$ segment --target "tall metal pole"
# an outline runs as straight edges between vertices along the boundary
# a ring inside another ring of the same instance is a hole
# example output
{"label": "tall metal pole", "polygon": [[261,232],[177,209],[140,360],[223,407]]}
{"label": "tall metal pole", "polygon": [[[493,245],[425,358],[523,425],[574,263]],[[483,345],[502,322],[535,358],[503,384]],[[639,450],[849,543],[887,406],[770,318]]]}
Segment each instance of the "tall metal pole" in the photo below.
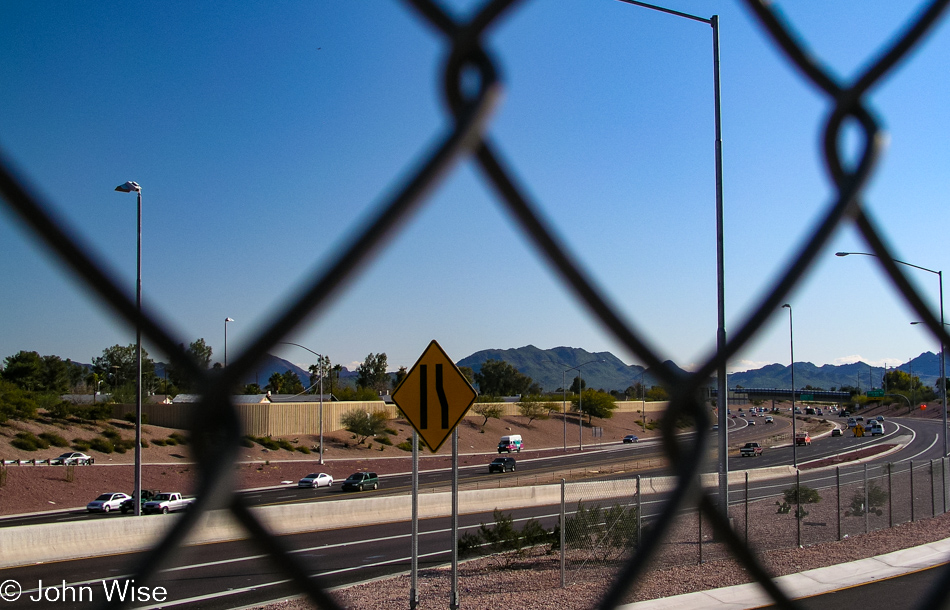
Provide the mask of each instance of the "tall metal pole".
{"label": "tall metal pole", "polygon": [[578,367],[578,393],[579,415],[579,450],[582,451],[583,449],[582,435],[583,431],[583,420],[582,422],[583,415],[582,400],[583,390],[582,377],[580,367]]}
{"label": "tall metal pole", "polygon": [[320,370],[320,390],[319,411],[320,415],[319,436],[319,464],[324,465],[324,459],[324,389],[325,363],[323,356],[319,356]]}
{"label": "tall metal pole", "polygon": [[141,188],[137,188],[137,270],[136,303],[138,317],[136,323],[136,348],[137,370],[136,393],[135,456],[134,490],[133,495],[134,515],[141,516],[142,470],[142,354],[141,329],[141,312],[142,290],[141,267],[142,221],[142,197]]}
{"label": "tall metal pole", "polygon": [[142,194],[140,185],[133,181],[128,181],[116,187],[114,191],[123,192],[136,192],[137,196],[137,263],[136,286],[136,360],[137,364],[136,389],[134,481],[133,500],[135,516],[141,516],[141,497],[142,433],[142,358],[141,335],[141,298],[142,288],[141,271],[142,217]]}
{"label": "tall metal pole", "polygon": [[786,303],[781,307],[789,309],[790,354],[791,358],[791,391],[792,413],[792,427],[793,433],[792,437],[793,459],[793,467],[797,468],[797,451],[796,428],[795,397],[794,364],[793,322],[792,307]]}
{"label": "tall metal pole", "polygon": [[228,352],[227,329],[227,324],[236,320],[229,317],[226,317],[224,321],[224,367],[226,368],[228,364]]}
{"label": "tall metal pole", "polygon": [[460,606],[460,601],[458,587],[458,530],[459,526],[458,513],[458,488],[459,484],[458,471],[458,428],[456,427],[452,433],[452,547],[451,560],[452,564],[451,573],[451,592],[450,609],[457,610]]}
{"label": "tall metal pole", "polygon": [[[715,124],[716,238],[717,252],[717,310],[718,316],[717,339],[717,355],[722,356],[726,347],[724,279],[723,179],[721,109],[719,30],[719,18],[716,14],[709,19],[636,0],[618,0],[625,3],[695,21],[711,25],[713,33],[714,118]],[[728,434],[726,414],[728,407],[726,362],[721,358],[717,371],[717,398],[719,498],[722,514],[727,516],[728,504]]]}
{"label": "tall metal pole", "polygon": [[567,438],[566,411],[566,370],[562,372],[562,413],[563,435],[563,449],[566,453]]}
{"label": "tall metal pole", "polygon": [[[410,601],[410,610],[415,610],[418,606],[419,599],[417,582],[418,578],[418,541],[419,537],[418,522],[418,485],[419,481],[418,474],[419,470],[418,465],[419,456],[418,443],[418,432],[413,428],[412,443],[412,463],[411,484],[412,488],[411,511],[411,578]],[[457,540],[454,545],[457,547]]]}

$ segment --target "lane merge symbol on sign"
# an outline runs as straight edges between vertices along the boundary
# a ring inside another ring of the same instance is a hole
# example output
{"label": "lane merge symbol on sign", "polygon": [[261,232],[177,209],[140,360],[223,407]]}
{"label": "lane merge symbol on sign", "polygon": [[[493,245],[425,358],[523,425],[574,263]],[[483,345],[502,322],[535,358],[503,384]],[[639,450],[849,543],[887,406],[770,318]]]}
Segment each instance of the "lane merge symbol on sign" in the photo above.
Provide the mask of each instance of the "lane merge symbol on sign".
{"label": "lane merge symbol on sign", "polygon": [[437,342],[433,340],[413,367],[392,394],[393,401],[406,416],[410,423],[431,451],[437,451],[457,426],[477,397],[477,393]]}

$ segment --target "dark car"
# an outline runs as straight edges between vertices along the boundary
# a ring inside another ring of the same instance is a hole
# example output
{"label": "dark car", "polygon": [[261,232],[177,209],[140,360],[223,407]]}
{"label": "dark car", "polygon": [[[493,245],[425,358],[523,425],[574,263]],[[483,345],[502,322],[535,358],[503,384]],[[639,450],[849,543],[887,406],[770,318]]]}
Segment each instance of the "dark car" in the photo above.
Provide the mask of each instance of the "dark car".
{"label": "dark car", "polygon": [[489,473],[498,472],[515,471],[516,467],[516,462],[514,458],[510,457],[497,457],[488,466]]}
{"label": "dark car", "polygon": [[626,435],[623,439],[623,443],[637,443],[639,438],[635,435],[631,434],[630,435]]}
{"label": "dark car", "polygon": [[342,484],[341,489],[345,491],[357,490],[362,491],[366,489],[377,489],[379,484],[377,472],[358,472],[349,476]]}
{"label": "dark car", "polygon": [[[144,506],[145,503],[152,500],[161,490],[155,490],[141,489],[141,495],[140,506]],[[122,502],[120,509],[123,514],[130,512],[134,512],[134,498],[131,497]]]}

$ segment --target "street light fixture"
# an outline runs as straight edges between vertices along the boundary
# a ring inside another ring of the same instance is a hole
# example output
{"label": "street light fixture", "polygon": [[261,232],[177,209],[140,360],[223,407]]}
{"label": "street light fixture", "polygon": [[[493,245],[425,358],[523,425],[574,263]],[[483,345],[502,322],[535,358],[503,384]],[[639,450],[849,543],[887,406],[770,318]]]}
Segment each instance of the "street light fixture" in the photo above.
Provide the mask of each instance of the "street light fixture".
{"label": "street light fixture", "polygon": [[[706,24],[712,27],[715,142],[716,241],[717,253],[717,355],[724,355],[726,347],[724,280],[724,258],[722,144],[719,31],[719,15],[712,15],[709,19],[635,0],[618,0],[625,3]],[[717,371],[718,475],[718,489],[721,511],[724,516],[728,511],[728,422],[726,416],[728,405],[726,361],[721,358]]]}
{"label": "street light fixture", "polygon": [[136,304],[137,311],[136,328],[136,351],[137,367],[136,390],[135,439],[135,457],[133,503],[134,515],[141,516],[141,500],[142,434],[141,430],[142,414],[142,357],[141,334],[141,255],[142,233],[142,191],[140,185],[133,181],[128,181],[114,188],[119,192],[135,192],[137,196],[137,259]]}
{"label": "street light fixture", "polygon": [[[950,456],[950,440],[947,432],[948,424],[947,393],[945,389],[946,385],[945,356],[945,344],[942,333],[940,339],[941,348],[940,351],[940,376],[944,386],[942,393],[943,428],[942,432],[944,441],[944,457]],[[939,296],[940,318],[941,327],[946,326],[944,319],[944,313],[942,279],[942,271],[934,270],[895,259],[890,259],[895,263],[910,267],[937,275],[939,284]],[[844,257],[852,254],[857,255],[871,256],[877,258],[877,254],[860,252],[836,252],[835,255],[839,257]]]}
{"label": "street light fixture", "polygon": [[227,356],[227,324],[230,322],[234,322],[235,320],[227,316],[224,321],[224,367],[226,368],[228,363]]}
{"label": "street light fixture", "polygon": [[793,467],[797,468],[797,449],[796,426],[795,397],[794,366],[793,322],[792,315],[792,307],[787,303],[781,307],[789,309],[790,354],[791,358],[791,391],[792,413],[792,424],[793,432],[792,436],[793,460]]}

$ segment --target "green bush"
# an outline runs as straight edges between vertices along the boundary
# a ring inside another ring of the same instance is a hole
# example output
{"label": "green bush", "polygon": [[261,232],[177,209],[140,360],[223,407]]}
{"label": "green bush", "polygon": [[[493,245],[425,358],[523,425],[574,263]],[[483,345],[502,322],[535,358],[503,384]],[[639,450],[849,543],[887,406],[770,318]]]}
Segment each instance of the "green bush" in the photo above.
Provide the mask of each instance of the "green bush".
{"label": "green bush", "polygon": [[90,442],[90,449],[107,454],[113,453],[115,450],[113,443],[109,439],[102,437],[95,437]]}
{"label": "green bush", "polygon": [[21,432],[16,434],[15,438],[11,441],[11,445],[16,448],[26,451],[36,451],[39,449],[45,449],[49,447],[49,442],[29,432]]}
{"label": "green bush", "polygon": [[[393,443],[389,437],[385,435],[381,435],[375,439],[379,444],[388,446],[392,446]],[[411,450],[411,443],[410,448]]]}
{"label": "green bush", "polygon": [[480,524],[478,532],[466,534],[460,537],[457,544],[460,553],[468,553],[478,549],[485,549],[502,562],[507,568],[515,558],[525,555],[529,549],[551,541],[553,533],[545,529],[537,520],[529,519],[520,532],[515,528],[513,519],[510,514],[505,514],[496,509],[493,514],[494,523],[490,525]]}
{"label": "green bush", "polygon": [[172,444],[183,445],[183,446],[188,445],[188,438],[184,435],[178,432],[174,432],[168,436],[170,441],[173,440],[176,442],[168,444]]}
{"label": "green bush", "polygon": [[282,449],[289,451],[294,451],[294,445],[285,439],[277,439],[277,444],[281,450]]}
{"label": "green bush", "polygon": [[[881,507],[885,505],[888,499],[888,493],[874,481],[869,481],[868,484],[867,496],[869,511],[879,516],[883,515],[883,511]],[[850,504],[850,510],[845,512],[845,516],[864,516],[866,511],[865,506],[865,495],[863,489],[857,489],[853,495]]]}
{"label": "green bush", "polygon": [[[130,423],[134,424],[136,419],[136,414],[131,412],[123,415],[122,419]],[[143,413],[141,419],[141,425],[148,425],[148,414]]]}
{"label": "green bush", "polygon": [[253,437],[246,435],[241,439],[240,445],[246,448],[253,448],[255,444]]}
{"label": "green bush", "polygon": [[299,446],[295,447],[295,450],[304,454],[311,454],[311,451],[309,447],[303,446]]}
{"label": "green bush", "polygon": [[164,439],[154,439],[151,441],[154,445],[159,446],[166,446],[168,442]]}
{"label": "green bush", "polygon": [[68,447],[69,445],[68,441],[64,438],[54,433],[48,432],[40,433],[38,437],[46,441],[51,445],[55,447]]}
{"label": "green bush", "polygon": [[72,440],[72,448],[77,451],[87,451],[90,449],[91,445],[89,441],[84,439],[76,438]]}
{"label": "green bush", "polygon": [[784,490],[783,495],[785,503],[790,504],[807,504],[820,502],[821,498],[817,490],[808,487],[804,485],[799,486],[794,485]]}
{"label": "green bush", "polygon": [[102,430],[101,435],[109,439],[114,442],[121,439],[121,433],[114,428],[106,428]]}
{"label": "green bush", "polygon": [[398,430],[386,427],[384,431],[387,434],[392,436],[398,434]]}
{"label": "green bush", "polygon": [[178,440],[170,436],[164,440],[165,444],[169,446],[174,446],[178,445]]}

